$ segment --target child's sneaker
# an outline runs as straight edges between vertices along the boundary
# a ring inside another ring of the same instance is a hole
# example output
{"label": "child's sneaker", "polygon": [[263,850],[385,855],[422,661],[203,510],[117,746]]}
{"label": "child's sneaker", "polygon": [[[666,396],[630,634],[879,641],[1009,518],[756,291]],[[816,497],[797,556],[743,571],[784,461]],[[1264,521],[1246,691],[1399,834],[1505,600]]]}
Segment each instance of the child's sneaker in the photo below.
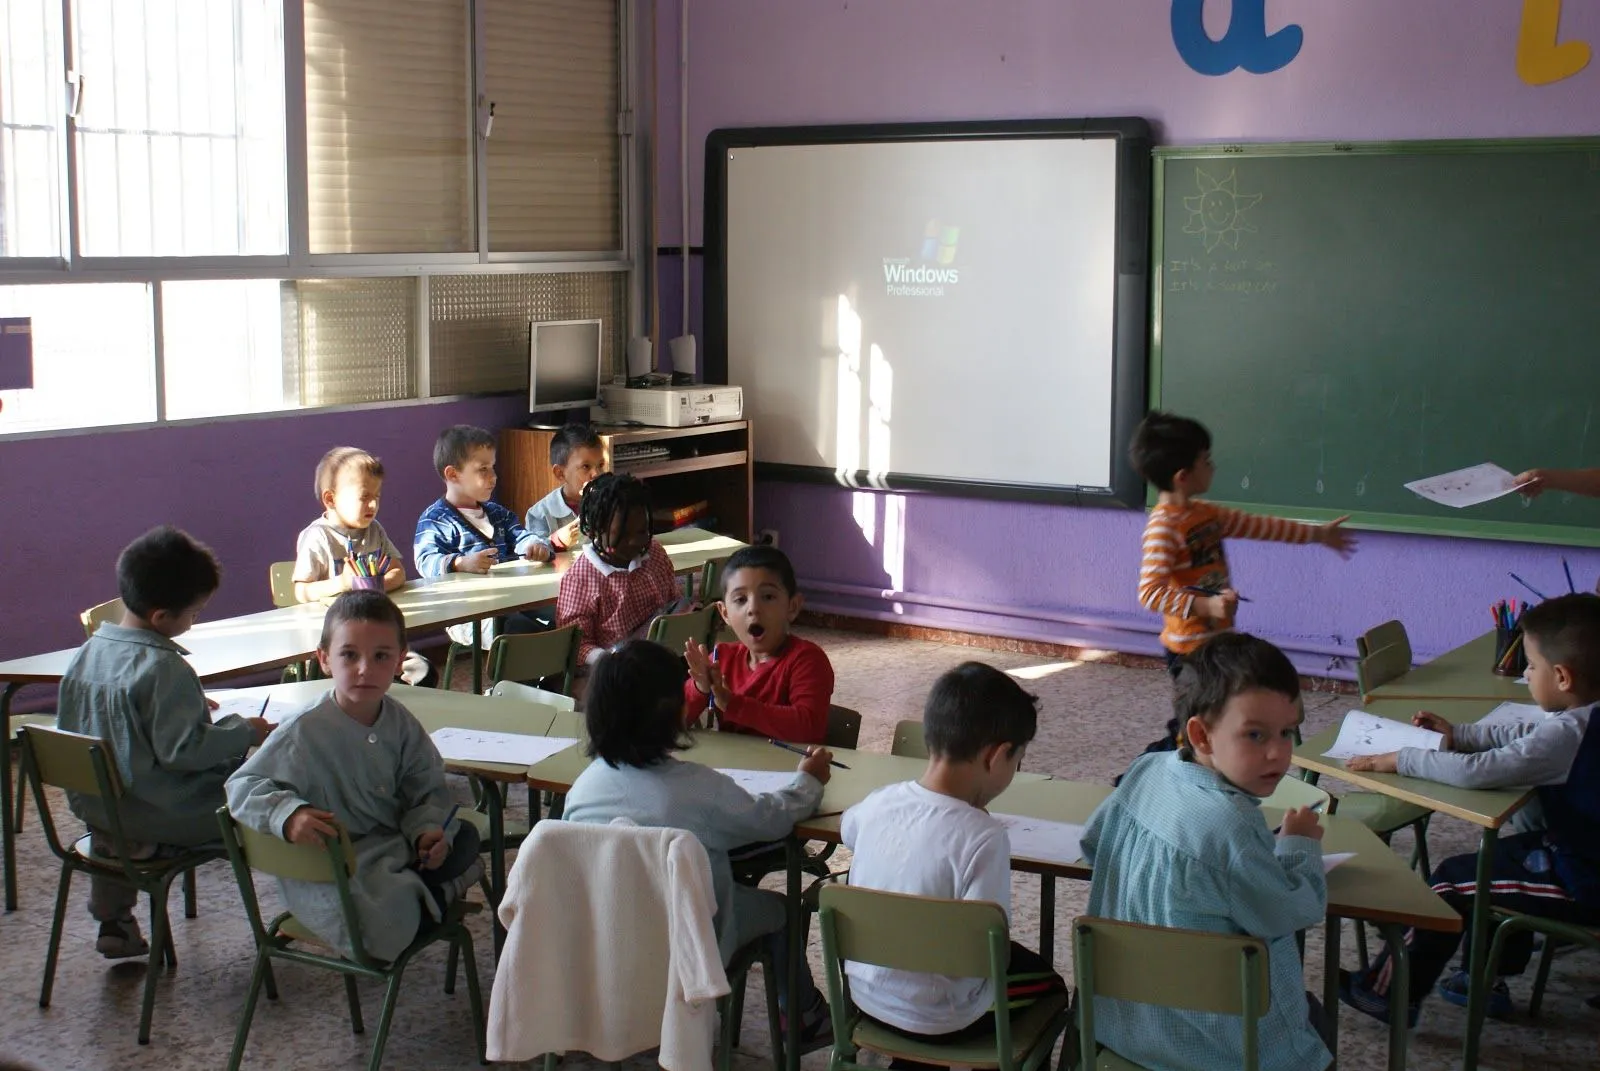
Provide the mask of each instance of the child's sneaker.
{"label": "child's sneaker", "polygon": [[[1485,1013],[1490,1019],[1503,1020],[1510,1019],[1514,1010],[1507,982],[1503,978],[1496,980],[1487,997]],[[1469,974],[1465,971],[1457,971],[1439,983],[1437,990],[1442,998],[1452,1004],[1465,1008],[1469,1006]]]}
{"label": "child's sneaker", "polygon": [[483,879],[484,871],[483,861],[481,857],[473,860],[472,864],[461,874],[439,886],[443,901],[443,906],[447,906],[465,897],[466,893]]}
{"label": "child's sneaker", "polygon": [[120,959],[144,956],[149,954],[149,944],[142,936],[136,919],[130,918],[121,920],[108,920],[101,923],[95,949],[107,959]]}
{"label": "child's sneaker", "polygon": [[[1362,974],[1341,969],[1339,991],[1341,1002],[1366,1015],[1386,1025],[1390,1022],[1390,1004],[1388,995],[1381,995],[1372,990],[1366,977]],[[1407,1029],[1415,1029],[1418,1020],[1420,1009],[1418,1005],[1412,1005],[1408,1008]]]}

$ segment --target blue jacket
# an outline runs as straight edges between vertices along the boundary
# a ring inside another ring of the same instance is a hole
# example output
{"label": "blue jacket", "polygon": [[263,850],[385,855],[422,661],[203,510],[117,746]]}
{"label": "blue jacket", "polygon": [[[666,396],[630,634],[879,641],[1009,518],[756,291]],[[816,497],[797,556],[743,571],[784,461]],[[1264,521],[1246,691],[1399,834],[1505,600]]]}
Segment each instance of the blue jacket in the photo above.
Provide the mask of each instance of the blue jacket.
{"label": "blue jacket", "polygon": [[441,497],[424,510],[417,524],[414,545],[414,558],[419,574],[427,578],[448,575],[455,558],[492,546],[496,548],[501,562],[517,558],[535,541],[509,509],[492,501],[480,503],[494,530],[494,539],[488,539],[453,506]]}

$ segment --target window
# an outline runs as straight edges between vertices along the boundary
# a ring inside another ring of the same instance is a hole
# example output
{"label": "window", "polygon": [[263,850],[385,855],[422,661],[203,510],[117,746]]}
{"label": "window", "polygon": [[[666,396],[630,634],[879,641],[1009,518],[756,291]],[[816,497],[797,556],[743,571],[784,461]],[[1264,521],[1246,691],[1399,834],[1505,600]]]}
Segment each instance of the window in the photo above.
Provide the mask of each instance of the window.
{"label": "window", "polygon": [[284,318],[280,306],[281,283],[277,280],[220,280],[163,283],[161,298],[165,411],[168,418],[179,419],[267,411],[298,406],[298,398],[286,399],[283,338]]}
{"label": "window", "polygon": [[155,419],[155,382],[150,287],[144,284],[80,284],[0,287],[0,316],[26,316],[32,319],[34,388],[21,391],[0,391],[0,433],[28,432],[67,427],[90,427],[149,421]]}
{"label": "window", "polygon": [[0,0],[0,139],[0,256],[54,258],[61,253],[60,209],[62,85],[59,0]]}

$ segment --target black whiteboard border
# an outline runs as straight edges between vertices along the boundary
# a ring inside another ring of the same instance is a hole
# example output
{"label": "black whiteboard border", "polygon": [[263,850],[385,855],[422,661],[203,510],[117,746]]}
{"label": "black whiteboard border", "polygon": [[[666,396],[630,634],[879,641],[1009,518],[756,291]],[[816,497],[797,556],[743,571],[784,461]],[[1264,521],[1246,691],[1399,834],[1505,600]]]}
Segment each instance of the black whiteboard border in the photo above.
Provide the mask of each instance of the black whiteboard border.
{"label": "black whiteboard border", "polygon": [[722,128],[711,131],[706,140],[703,229],[704,265],[703,379],[710,383],[727,383],[727,160],[729,150],[752,147],[982,139],[1007,140],[1108,138],[1117,141],[1117,179],[1110,487],[1095,488],[991,482],[899,474],[838,474],[831,468],[757,462],[756,473],[766,479],[821,483],[892,492],[926,492],[962,497],[1131,508],[1144,507],[1145,486],[1128,461],[1127,444],[1146,410],[1148,395],[1151,255],[1150,242],[1153,134],[1143,117],[1087,118]]}

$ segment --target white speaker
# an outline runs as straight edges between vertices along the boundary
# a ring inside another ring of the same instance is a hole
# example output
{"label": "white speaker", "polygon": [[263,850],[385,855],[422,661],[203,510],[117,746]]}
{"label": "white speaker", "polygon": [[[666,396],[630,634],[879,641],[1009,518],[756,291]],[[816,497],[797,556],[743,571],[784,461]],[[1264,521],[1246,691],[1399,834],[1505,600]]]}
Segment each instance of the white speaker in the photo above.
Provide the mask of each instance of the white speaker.
{"label": "white speaker", "polygon": [[692,377],[697,370],[696,338],[692,335],[684,335],[669,340],[674,374]]}
{"label": "white speaker", "polygon": [[654,372],[652,340],[648,337],[641,336],[629,339],[627,351],[627,375],[631,378],[638,378]]}

